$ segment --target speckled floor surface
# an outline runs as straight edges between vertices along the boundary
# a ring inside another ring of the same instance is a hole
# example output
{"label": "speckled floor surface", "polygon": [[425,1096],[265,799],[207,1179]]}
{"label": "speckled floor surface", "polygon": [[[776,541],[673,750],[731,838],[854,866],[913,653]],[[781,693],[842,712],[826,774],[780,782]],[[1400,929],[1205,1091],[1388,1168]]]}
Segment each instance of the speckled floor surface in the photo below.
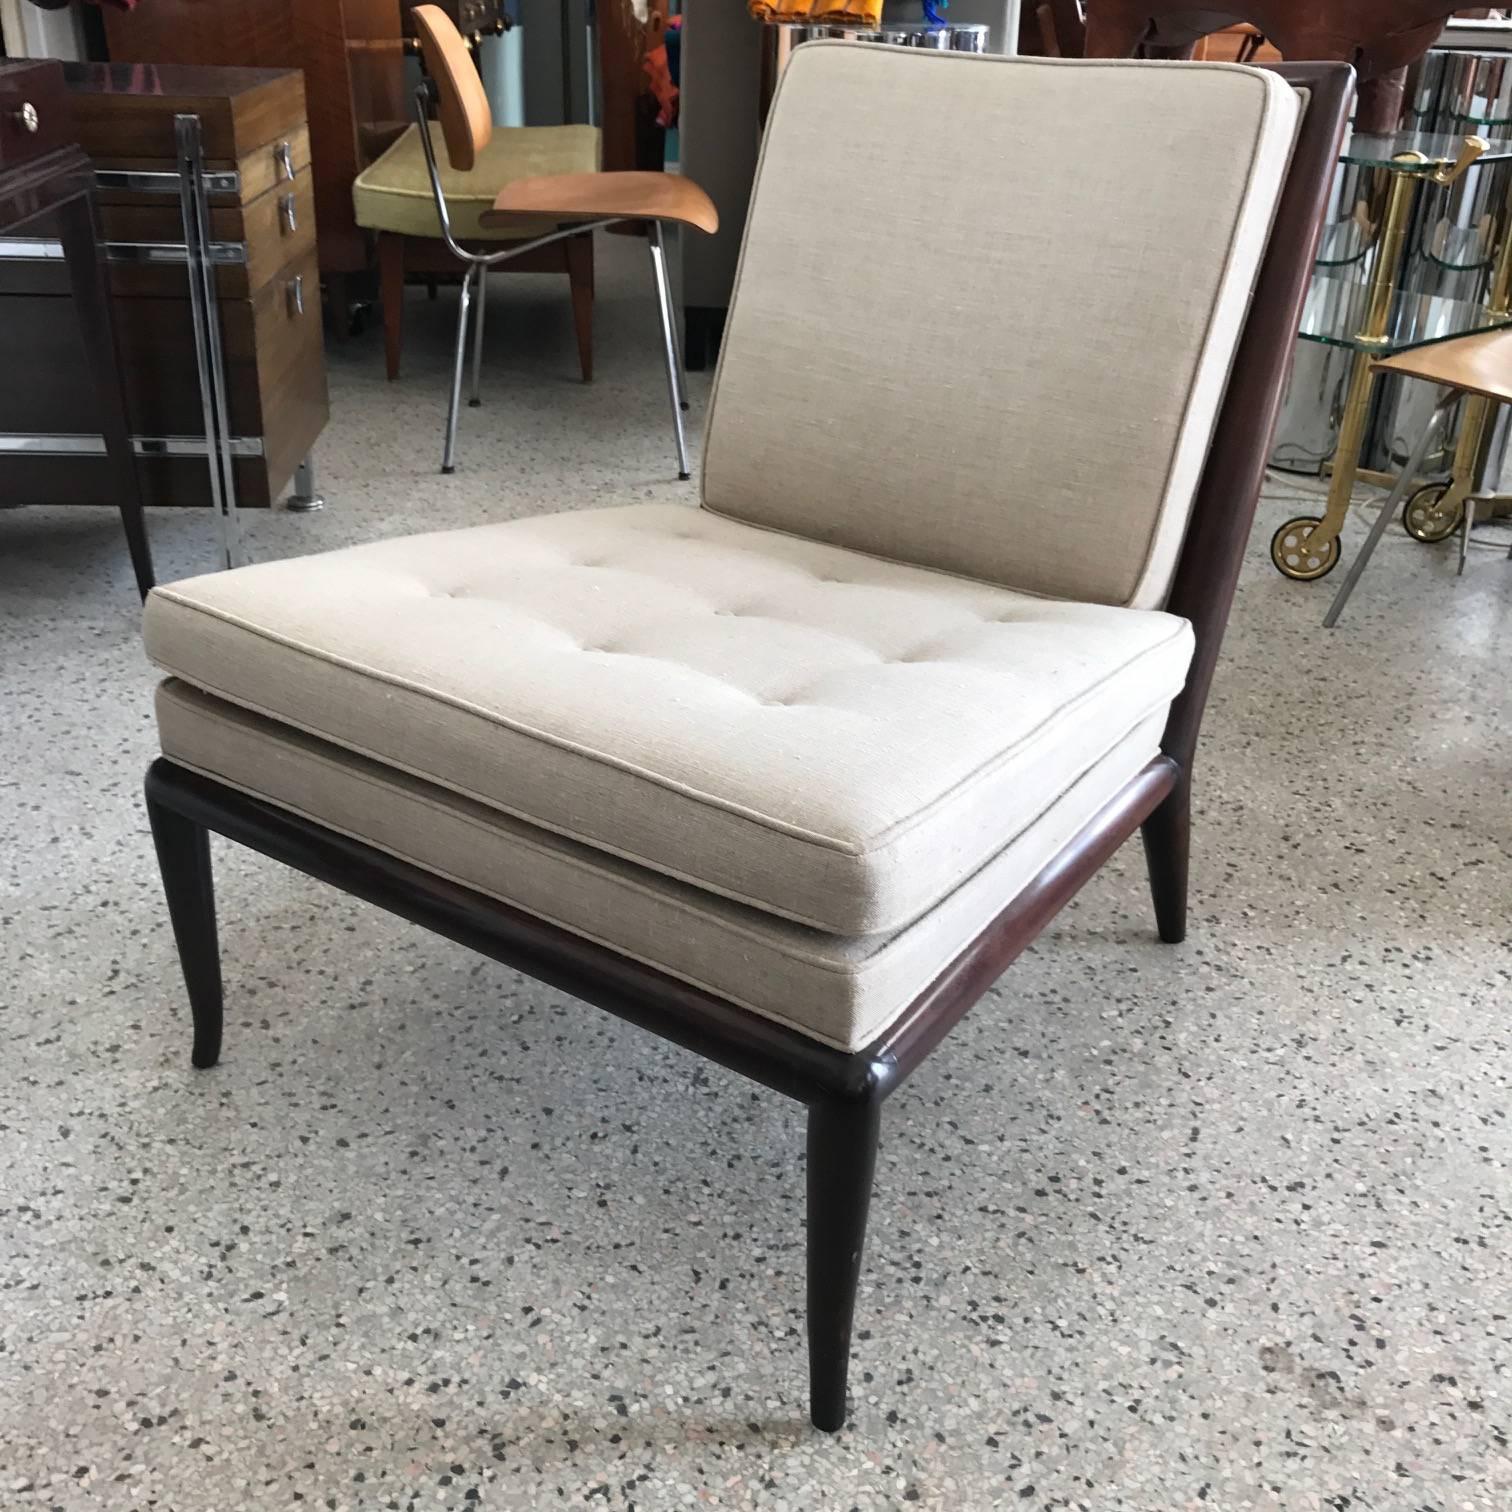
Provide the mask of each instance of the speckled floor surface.
{"label": "speckled floor surface", "polygon": [[[856,1344],[854,1423],[833,1439],[805,1427],[802,1323],[802,1124],[797,1108],[561,996],[246,853],[218,852],[228,1006],[227,1054],[213,1073],[190,1072],[185,1008],[138,794],[153,743],[147,668],[118,530],[104,512],[0,512],[0,835],[0,1508],[665,1508],[1222,1509],[1442,1512],[1512,1506],[1512,783],[1512,569],[1486,541],[1456,584],[1449,546],[1422,548],[1393,528],[1340,631],[1318,630],[1330,586],[1288,584],[1263,559],[1270,531],[1296,509],[1282,485],[1264,505],[1210,714],[1200,780],[1193,939],[1178,950],[1154,944],[1138,849],[1127,848],[888,1107]],[[319,453],[328,511],[248,519],[256,556],[289,555],[393,533],[693,492],[671,480],[651,301],[620,247],[605,257],[598,383],[573,384],[566,299],[545,281],[520,280],[494,293],[486,408],[465,413],[461,472],[435,474],[449,307],[412,296],[406,379],[385,385],[376,327],[332,354],[333,422]],[[209,520],[180,512],[151,520],[164,579],[211,563]],[[708,377],[691,378],[697,421]]]}

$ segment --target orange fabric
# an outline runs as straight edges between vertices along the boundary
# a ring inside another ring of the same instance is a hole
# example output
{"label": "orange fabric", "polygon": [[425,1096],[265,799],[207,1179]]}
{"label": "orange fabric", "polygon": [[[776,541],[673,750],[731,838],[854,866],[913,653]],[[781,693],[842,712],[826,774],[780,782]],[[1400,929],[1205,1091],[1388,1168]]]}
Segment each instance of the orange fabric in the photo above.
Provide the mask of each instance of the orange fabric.
{"label": "orange fabric", "polygon": [[805,21],[809,18],[813,0],[749,0],[749,12],[755,19],[772,24],[781,23],[786,24]]}
{"label": "orange fabric", "polygon": [[770,24],[791,24],[809,21],[826,21],[874,28],[880,25],[882,0],[748,0],[749,11],[754,18]]}
{"label": "orange fabric", "polygon": [[810,19],[860,25],[869,28],[880,26],[882,0],[813,0],[809,13]]}
{"label": "orange fabric", "polygon": [[651,91],[658,103],[657,125],[666,128],[676,126],[679,114],[679,90],[672,80],[667,48],[664,42],[648,50],[643,61],[643,68],[650,82]]}

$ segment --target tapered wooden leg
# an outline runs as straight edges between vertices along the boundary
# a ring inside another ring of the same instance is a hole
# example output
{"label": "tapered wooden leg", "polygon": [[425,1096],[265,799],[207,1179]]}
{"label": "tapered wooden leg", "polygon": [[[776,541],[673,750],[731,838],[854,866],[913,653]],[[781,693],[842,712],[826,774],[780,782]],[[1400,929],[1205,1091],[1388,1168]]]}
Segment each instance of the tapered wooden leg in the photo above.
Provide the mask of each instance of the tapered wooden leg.
{"label": "tapered wooden leg", "polygon": [[352,336],[353,327],[351,296],[348,278],[346,274],[331,272],[323,275],[333,336],[342,343]]}
{"label": "tapered wooden leg", "polygon": [[880,1101],[874,1098],[855,1102],[818,1102],[809,1107],[807,1141],[807,1318],[810,1362],[811,1418],[815,1427],[831,1433],[843,1428],[847,1414],[847,1388],[852,1324],[874,1174],[880,1123]]}
{"label": "tapered wooden leg", "polygon": [[582,380],[586,383],[593,380],[593,338],[594,256],[592,234],[567,238],[564,245],[571,290],[571,296]]}
{"label": "tapered wooden leg", "polygon": [[1185,940],[1187,928],[1190,839],[1190,779],[1183,775],[1177,786],[1143,824],[1142,834],[1160,939],[1166,943],[1177,944]]}
{"label": "tapered wooden leg", "polygon": [[380,294],[384,327],[387,376],[390,381],[397,379],[400,371],[402,345],[405,272],[404,239],[402,235],[384,232],[378,235],[378,252],[380,272]]}
{"label": "tapered wooden leg", "polygon": [[191,1063],[198,1068],[212,1067],[219,1058],[222,1034],[223,1000],[208,830],[154,800],[149,793],[147,805],[166,898],[195,1026]]}

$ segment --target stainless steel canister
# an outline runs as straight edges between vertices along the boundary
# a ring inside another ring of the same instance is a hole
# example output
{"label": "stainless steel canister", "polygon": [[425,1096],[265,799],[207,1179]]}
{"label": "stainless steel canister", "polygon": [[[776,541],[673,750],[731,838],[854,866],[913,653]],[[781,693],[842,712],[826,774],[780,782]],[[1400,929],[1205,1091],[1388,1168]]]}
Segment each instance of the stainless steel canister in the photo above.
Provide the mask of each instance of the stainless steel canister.
{"label": "stainless steel canister", "polygon": [[953,28],[945,26],[923,28],[916,32],[914,45],[923,49],[944,51],[950,50]]}
{"label": "stainless steel canister", "polygon": [[950,49],[956,51],[982,54],[987,52],[988,35],[989,29],[986,24],[961,24],[951,26]]}

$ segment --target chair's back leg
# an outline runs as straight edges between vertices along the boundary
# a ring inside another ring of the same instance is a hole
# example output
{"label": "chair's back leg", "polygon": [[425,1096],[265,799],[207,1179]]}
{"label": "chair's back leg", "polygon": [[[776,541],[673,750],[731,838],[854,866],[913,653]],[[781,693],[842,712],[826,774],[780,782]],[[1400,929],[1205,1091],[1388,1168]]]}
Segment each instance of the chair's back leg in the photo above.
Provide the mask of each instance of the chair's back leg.
{"label": "chair's back leg", "polygon": [[390,381],[397,379],[400,373],[404,308],[405,270],[405,243],[402,234],[383,232],[378,235],[378,256],[380,275],[380,292],[385,340],[386,374]]}
{"label": "chair's back leg", "polygon": [[208,830],[159,803],[149,793],[147,807],[171,921],[195,1026],[191,1063],[200,1069],[215,1065],[220,1055],[223,1015],[223,999]]}
{"label": "chair's back leg", "polygon": [[563,244],[565,263],[568,271],[576,337],[582,381],[587,384],[593,379],[594,243],[591,232],[567,239]]}
{"label": "chair's back leg", "polygon": [[811,1418],[817,1428],[832,1433],[845,1426],[851,1333],[880,1128],[880,1099],[874,1096],[858,1101],[819,1101],[809,1106],[807,1138],[807,1320],[810,1362]]}
{"label": "chair's back leg", "polygon": [[480,264],[477,271],[477,287],[475,297],[475,314],[472,357],[470,407],[479,407],[481,403],[480,388],[486,305],[486,287],[487,266]]}
{"label": "chair's back leg", "polygon": [[1179,944],[1186,938],[1188,905],[1190,838],[1190,778],[1184,771],[1173,789],[1142,824],[1142,834],[1160,940],[1170,944]]}

